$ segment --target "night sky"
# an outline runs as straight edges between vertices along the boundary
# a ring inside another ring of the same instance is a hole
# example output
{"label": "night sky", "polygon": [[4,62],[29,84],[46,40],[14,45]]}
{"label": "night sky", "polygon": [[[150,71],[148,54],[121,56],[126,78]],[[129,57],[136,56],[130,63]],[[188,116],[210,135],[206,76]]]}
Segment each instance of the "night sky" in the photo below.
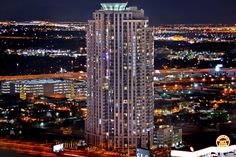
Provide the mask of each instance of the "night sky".
{"label": "night sky", "polygon": [[[178,24],[183,23],[187,24],[206,23],[215,23],[236,24],[236,0],[129,0],[129,6],[134,5],[144,9],[146,16],[150,17],[150,22],[152,25],[161,24]],[[41,20],[64,21],[86,21],[91,18],[93,10],[100,8],[99,2],[125,2],[125,0],[68,0],[0,0],[0,21],[7,20],[23,21],[32,20]]]}

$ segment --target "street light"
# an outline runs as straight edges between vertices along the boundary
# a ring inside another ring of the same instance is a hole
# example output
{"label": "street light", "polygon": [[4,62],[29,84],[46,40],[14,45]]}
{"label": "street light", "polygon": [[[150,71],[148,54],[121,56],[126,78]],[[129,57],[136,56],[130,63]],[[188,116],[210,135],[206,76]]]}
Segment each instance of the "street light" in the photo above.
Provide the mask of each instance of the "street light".
{"label": "street light", "polygon": [[194,149],[191,145],[190,150],[192,152],[194,152]]}
{"label": "street light", "polygon": [[17,61],[16,66],[17,70],[16,68],[17,72],[16,70],[17,74],[18,75],[19,63]]}

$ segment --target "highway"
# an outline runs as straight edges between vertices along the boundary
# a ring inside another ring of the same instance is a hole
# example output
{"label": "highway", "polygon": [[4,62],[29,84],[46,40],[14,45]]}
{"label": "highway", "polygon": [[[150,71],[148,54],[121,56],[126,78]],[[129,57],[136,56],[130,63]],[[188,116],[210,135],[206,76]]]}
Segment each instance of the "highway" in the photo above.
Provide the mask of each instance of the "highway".
{"label": "highway", "polygon": [[81,71],[82,72],[71,72],[63,73],[47,74],[30,75],[24,75],[8,76],[0,76],[0,81],[9,80],[26,80],[43,79],[70,79],[85,80],[86,78],[86,73]]}
{"label": "highway", "polygon": [[[82,80],[86,80],[87,74],[86,72],[81,71],[79,72],[71,72],[63,73],[47,74],[29,75],[24,75],[6,76],[0,76],[0,81],[9,80],[25,80],[30,79],[28,80],[39,79],[73,79]],[[203,73],[208,73],[213,72],[213,70],[212,68],[208,68],[206,69],[180,69],[162,70],[155,70],[155,76],[159,75],[172,74],[179,74],[184,73],[182,74]],[[222,72],[231,73],[236,73],[236,68],[225,68],[221,69]]]}
{"label": "highway", "polygon": [[[212,68],[206,68],[204,69],[179,69],[163,70],[157,70],[155,71],[155,75],[158,74],[177,74],[186,73],[184,74],[189,73],[209,73],[214,71],[214,69]],[[223,68],[222,67],[221,72],[232,73],[236,72],[236,68]]]}

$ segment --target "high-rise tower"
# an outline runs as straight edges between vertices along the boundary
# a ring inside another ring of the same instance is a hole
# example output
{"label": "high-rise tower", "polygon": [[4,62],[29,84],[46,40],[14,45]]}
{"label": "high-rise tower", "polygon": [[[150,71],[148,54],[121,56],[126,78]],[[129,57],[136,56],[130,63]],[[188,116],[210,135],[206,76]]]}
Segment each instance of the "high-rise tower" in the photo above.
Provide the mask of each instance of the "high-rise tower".
{"label": "high-rise tower", "polygon": [[87,143],[97,146],[110,149],[115,149],[120,151],[124,151],[141,146],[147,148],[152,144],[153,126],[153,115],[154,101],[153,82],[154,60],[154,45],[152,29],[148,27],[148,18],[144,16],[144,11],[136,9],[138,7],[127,7],[127,3],[101,3],[101,9],[93,12],[93,20],[90,19],[87,34],[87,58],[88,90],[88,98],[87,102],[88,108],[88,116],[86,120],[86,135]]}

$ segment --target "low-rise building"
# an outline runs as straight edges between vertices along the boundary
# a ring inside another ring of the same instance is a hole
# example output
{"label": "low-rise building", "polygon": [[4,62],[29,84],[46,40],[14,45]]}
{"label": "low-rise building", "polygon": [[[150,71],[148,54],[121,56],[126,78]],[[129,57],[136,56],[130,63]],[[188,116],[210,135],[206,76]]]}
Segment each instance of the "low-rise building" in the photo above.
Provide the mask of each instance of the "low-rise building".
{"label": "low-rise building", "polygon": [[72,96],[82,95],[86,96],[87,91],[86,86],[86,82],[84,81],[63,80],[58,79],[39,79],[35,80],[15,80],[5,81],[1,82],[0,93],[1,94],[5,94],[18,95],[16,94],[25,95],[30,95],[37,96],[41,95],[48,96],[57,94],[62,95],[69,98]]}
{"label": "low-rise building", "polygon": [[174,128],[173,126],[167,125],[160,125],[155,129],[154,136],[154,146],[155,144],[158,148],[169,147],[175,147],[182,144],[182,129],[178,128]]}

